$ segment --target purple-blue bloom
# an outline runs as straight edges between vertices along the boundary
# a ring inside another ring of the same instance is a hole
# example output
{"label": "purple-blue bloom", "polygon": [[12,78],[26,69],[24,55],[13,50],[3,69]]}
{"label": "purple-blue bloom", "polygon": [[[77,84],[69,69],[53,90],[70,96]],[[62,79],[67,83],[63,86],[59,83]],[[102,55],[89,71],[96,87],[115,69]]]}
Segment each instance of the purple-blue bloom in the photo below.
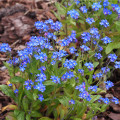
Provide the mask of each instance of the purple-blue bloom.
{"label": "purple-blue bloom", "polygon": [[106,83],[106,88],[107,90],[115,85],[114,84],[114,83],[110,81],[104,81],[105,85]]}
{"label": "purple-blue bloom", "polygon": [[92,24],[94,22],[95,22],[93,18],[87,18],[86,21],[87,23]]}
{"label": "purple-blue bloom", "polygon": [[70,59],[71,60],[66,59],[65,63],[63,64],[65,68],[66,66],[69,70],[70,69],[74,68],[77,64],[78,63],[74,60]]}
{"label": "purple-blue bloom", "polygon": [[106,74],[106,73],[110,71],[110,68],[106,67],[102,67],[104,68],[101,68],[102,73]]}
{"label": "purple-blue bloom", "polygon": [[87,70],[92,71],[94,67],[94,65],[93,64],[89,62],[90,63],[85,63],[84,65],[89,69]]}
{"label": "purple-blue bloom", "polygon": [[60,83],[60,78],[59,78],[55,76],[51,76],[50,80],[51,79],[54,81],[51,81],[57,84]]}
{"label": "purple-blue bloom", "polygon": [[44,100],[43,96],[44,95],[40,94],[39,93],[38,98],[41,102],[42,101]]}
{"label": "purple-blue bloom", "polygon": [[115,97],[114,97],[110,100],[116,104],[119,104],[119,99],[118,99]]}
{"label": "purple-blue bloom", "polygon": [[78,72],[81,73],[82,76],[84,76],[84,70],[82,69],[78,69]]}
{"label": "purple-blue bloom", "polygon": [[74,9],[67,12],[69,13],[66,13],[72,17],[70,18],[77,19],[79,18],[79,13]]}
{"label": "purple-blue bloom", "polygon": [[105,7],[109,5],[109,4],[108,0],[104,0],[103,5]]}
{"label": "purple-blue bloom", "polygon": [[95,57],[98,59],[101,59],[102,57],[103,56],[99,53],[95,53]]}
{"label": "purple-blue bloom", "polygon": [[120,70],[120,61],[116,61],[114,66],[117,70],[118,67]]}
{"label": "purple-blue bloom", "polygon": [[16,90],[15,88],[14,93],[17,94],[19,90],[17,88]]}
{"label": "purple-blue bloom", "polygon": [[7,43],[3,43],[1,44],[0,45],[0,52],[5,52],[9,51],[10,53],[11,49],[10,47]]}
{"label": "purple-blue bloom", "polygon": [[71,54],[72,54],[76,53],[74,52],[78,50],[74,48],[76,47],[70,47],[69,50]]}
{"label": "purple-blue bloom", "polygon": [[70,106],[72,104],[75,104],[75,102],[72,98],[69,102]]}
{"label": "purple-blue bloom", "polygon": [[105,19],[103,19],[102,21],[101,19],[100,25],[105,26],[103,27],[108,27],[109,26],[109,22]]}
{"label": "purple-blue bloom", "polygon": [[88,8],[87,10],[86,6],[81,6],[80,9],[83,13],[87,13],[87,12]]}
{"label": "purple-blue bloom", "polygon": [[116,54],[109,54],[108,57],[110,60],[110,62],[115,62],[115,61],[117,58]]}
{"label": "purple-blue bloom", "polygon": [[40,83],[38,83],[35,87],[34,85],[34,89],[37,89],[43,93],[46,89],[44,85]]}
{"label": "purple-blue bloom", "polygon": [[94,86],[91,86],[87,89],[89,90],[93,90],[91,91],[97,92],[97,88],[98,88],[95,84]]}
{"label": "purple-blue bloom", "polygon": [[104,8],[103,11],[104,15],[111,15],[112,13],[112,11],[108,10],[110,9]]}
{"label": "purple-blue bloom", "polygon": [[93,3],[92,8],[95,12],[96,11],[99,10],[102,6],[101,4],[100,6],[100,2],[96,3]]}
{"label": "purple-blue bloom", "polygon": [[106,36],[105,37],[101,39],[105,44],[111,43],[112,41],[110,40],[112,39]]}
{"label": "purple-blue bloom", "polygon": [[81,48],[83,52],[86,51],[90,50],[90,48],[85,45],[83,45],[79,47]]}

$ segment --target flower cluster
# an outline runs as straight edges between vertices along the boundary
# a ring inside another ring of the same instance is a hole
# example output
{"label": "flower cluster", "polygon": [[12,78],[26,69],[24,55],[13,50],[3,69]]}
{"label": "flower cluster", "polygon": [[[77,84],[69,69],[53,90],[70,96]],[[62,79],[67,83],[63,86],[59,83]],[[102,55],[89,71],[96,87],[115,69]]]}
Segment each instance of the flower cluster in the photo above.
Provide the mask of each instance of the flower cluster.
{"label": "flower cluster", "polygon": [[87,23],[91,24],[95,22],[93,18],[87,18],[86,21]]}
{"label": "flower cluster", "polygon": [[93,64],[89,62],[90,63],[85,63],[84,65],[89,69],[87,70],[92,71],[94,67],[94,65]]}
{"label": "flower cluster", "polygon": [[105,28],[109,26],[109,22],[105,19],[103,20],[101,20],[100,25],[104,26]]}
{"label": "flower cluster", "polygon": [[87,10],[86,6],[81,6],[80,9],[83,13],[87,13],[87,12],[88,8]]}
{"label": "flower cluster", "polygon": [[72,17],[70,18],[77,19],[79,18],[79,13],[74,9],[67,12],[69,13],[66,13]]}
{"label": "flower cluster", "polygon": [[73,68],[77,65],[76,61],[71,59],[71,60],[66,59],[65,63],[63,64],[65,68],[66,66],[68,69],[72,69]]}
{"label": "flower cluster", "polygon": [[5,52],[9,51],[10,53],[11,49],[10,47],[7,43],[3,43],[1,44],[0,45],[0,52]]}

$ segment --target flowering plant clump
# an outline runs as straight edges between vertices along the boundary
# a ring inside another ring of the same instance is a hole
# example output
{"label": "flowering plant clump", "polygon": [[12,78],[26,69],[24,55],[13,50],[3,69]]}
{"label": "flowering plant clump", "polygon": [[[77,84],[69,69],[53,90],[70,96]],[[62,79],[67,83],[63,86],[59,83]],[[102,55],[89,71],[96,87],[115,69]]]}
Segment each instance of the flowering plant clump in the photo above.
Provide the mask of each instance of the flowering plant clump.
{"label": "flowering plant clump", "polygon": [[[111,102],[118,104],[119,100],[115,97],[106,98],[101,95],[101,93],[106,93],[106,89],[107,90],[114,86],[114,83],[108,79],[111,72],[114,69],[120,68],[120,63],[116,54],[111,50],[115,49],[113,48],[107,52],[106,51],[114,40],[104,31],[108,30],[111,25],[108,18],[100,20],[96,20],[90,13],[88,17],[84,18],[82,14],[88,15],[87,12],[94,14],[102,10],[99,14],[106,15],[111,15],[107,9],[107,13],[105,13],[105,9],[101,9],[110,5],[110,3],[106,0],[102,2],[98,2],[94,3],[90,6],[92,8],[91,12],[88,5],[80,6],[79,10],[74,8],[74,4],[77,7],[82,3],[78,0],[74,0],[72,7],[67,5],[68,6],[59,6],[60,2],[55,4],[60,8],[65,9],[65,24],[59,21],[54,22],[54,21],[50,19],[48,20],[35,22],[35,27],[39,32],[40,36],[31,36],[30,41],[26,43],[26,48],[17,52],[19,57],[13,58],[6,62],[5,64],[9,71],[10,76],[10,80],[8,81],[8,85],[0,85],[0,89],[8,96],[9,96],[14,100],[16,104],[8,107],[12,110],[6,118],[12,117],[13,119],[22,120],[58,120],[56,119],[65,120],[81,120],[83,119],[90,120],[99,113],[104,112]],[[80,34],[76,25],[76,30],[74,25],[79,24],[82,18],[88,29]],[[11,49],[8,44],[0,44],[0,52],[5,52],[10,53]],[[119,6],[115,7],[112,3],[112,7],[117,10],[113,10],[118,13]],[[69,31],[68,27],[72,28],[71,27],[73,25],[73,30]],[[114,63],[114,66],[110,66],[110,63]],[[18,77],[16,74],[18,71],[20,74]],[[70,19],[68,24],[68,18]],[[103,62],[106,60],[108,62]]]}

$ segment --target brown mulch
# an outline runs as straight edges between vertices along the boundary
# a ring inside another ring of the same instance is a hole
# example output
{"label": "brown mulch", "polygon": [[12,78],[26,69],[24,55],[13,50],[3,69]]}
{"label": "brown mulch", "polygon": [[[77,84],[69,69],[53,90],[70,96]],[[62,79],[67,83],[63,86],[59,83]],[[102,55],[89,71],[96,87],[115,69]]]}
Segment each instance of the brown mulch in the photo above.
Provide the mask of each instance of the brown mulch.
{"label": "brown mulch", "polygon": [[[14,57],[16,55],[15,52],[24,48],[25,47],[25,43],[29,41],[30,36],[34,35],[36,34],[36,30],[34,26],[34,22],[39,20],[46,20],[50,18],[54,20],[55,21],[57,20],[51,10],[56,11],[56,9],[53,4],[56,0],[1,0],[0,3],[0,43],[9,43],[13,50],[12,53]],[[120,104],[118,105],[113,104],[115,103],[111,103],[109,108],[103,113],[97,116],[99,117],[95,118],[93,119],[95,120],[120,120]],[[110,80],[114,82],[115,86],[116,87],[112,87],[108,92],[108,94],[110,94],[120,99],[120,86],[119,88],[120,82],[120,71],[118,70],[116,70],[112,76],[111,75]],[[8,72],[4,66],[2,62],[8,60],[6,55],[2,53],[0,53],[0,84],[6,84],[10,77],[9,76]],[[0,112],[2,108],[3,107],[13,102],[10,98],[6,96],[1,92],[0,93]],[[6,110],[0,114],[0,120],[4,120],[6,113],[10,110]]]}

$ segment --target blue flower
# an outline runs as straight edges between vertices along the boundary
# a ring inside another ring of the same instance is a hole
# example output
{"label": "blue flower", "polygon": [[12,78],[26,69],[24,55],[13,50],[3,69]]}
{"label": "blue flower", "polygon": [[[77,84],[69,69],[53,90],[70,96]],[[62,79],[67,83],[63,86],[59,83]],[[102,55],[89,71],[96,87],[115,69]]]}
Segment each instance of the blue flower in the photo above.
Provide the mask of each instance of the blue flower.
{"label": "blue flower", "polygon": [[38,70],[39,70],[43,73],[46,69],[46,67],[45,66],[41,66]]}
{"label": "blue flower", "polygon": [[74,48],[76,47],[70,47],[69,50],[71,54],[72,54],[76,53],[74,52],[78,50]]}
{"label": "blue flower", "polygon": [[116,104],[119,104],[119,99],[116,98],[116,97],[112,97],[114,98],[110,100]]}
{"label": "blue flower", "polygon": [[100,45],[96,45],[98,46],[98,50],[100,53],[103,49]]}
{"label": "blue flower", "polygon": [[59,78],[55,76],[51,76],[50,80],[51,79],[54,81],[51,81],[57,84],[60,83],[60,78]]}
{"label": "blue flower", "polygon": [[33,89],[37,89],[43,93],[46,89],[46,88],[43,84],[39,83],[33,87],[35,88]]}
{"label": "blue flower", "polygon": [[113,82],[109,81],[104,81],[105,84],[106,82],[106,88],[107,90],[112,87],[114,86]]}
{"label": "blue flower", "polygon": [[11,87],[12,85],[12,84],[11,82],[10,84],[7,85]]}
{"label": "blue flower", "polygon": [[68,72],[66,72],[66,73],[62,75],[61,79],[62,81],[66,81],[68,79],[72,79],[70,78],[74,77],[74,73],[70,71]]}
{"label": "blue flower", "polygon": [[29,90],[31,89],[31,85],[29,85],[25,86],[26,89]]}
{"label": "blue flower", "polygon": [[104,15],[111,15],[112,13],[112,11],[108,10],[110,9],[104,8],[103,11]]}
{"label": "blue flower", "polygon": [[104,76],[103,75],[100,71],[100,73],[98,73],[95,75],[93,75],[94,80],[96,78],[100,79]]}
{"label": "blue flower", "polygon": [[103,27],[108,27],[109,26],[109,22],[105,19],[103,20],[101,20],[100,25],[105,26]]}
{"label": "blue flower", "polygon": [[93,3],[92,8],[95,12],[96,11],[99,10],[102,6],[101,4],[100,6],[100,2],[96,3]]}
{"label": "blue flower", "polygon": [[114,66],[117,70],[118,67],[120,70],[120,60],[119,62],[117,61],[116,61]]}
{"label": "blue flower", "polygon": [[104,0],[103,5],[105,7],[109,5],[109,4],[108,0]]}
{"label": "blue flower", "polygon": [[68,67],[66,68],[71,69],[73,68],[77,65],[76,61],[71,59],[71,60],[66,59],[65,63],[63,63],[64,67]]}
{"label": "blue flower", "polygon": [[16,90],[15,88],[14,93],[17,94],[19,90],[17,88]]}
{"label": "blue flower", "polygon": [[35,54],[34,57],[37,59],[35,60],[40,60],[42,63],[46,61],[47,61],[47,57],[46,53],[41,52],[41,53],[38,54],[40,55]]}
{"label": "blue flower", "polygon": [[86,51],[90,50],[90,48],[85,45],[83,45],[79,47],[81,48],[83,52]]}
{"label": "blue flower", "polygon": [[98,88],[95,84],[94,86],[91,86],[87,89],[89,90],[93,90],[91,91],[97,92],[97,88]]}
{"label": "blue flower", "polygon": [[106,67],[102,67],[104,68],[101,68],[102,73],[106,74],[106,73],[110,71],[110,68]]}
{"label": "blue flower", "polygon": [[79,18],[79,13],[74,9],[67,12],[69,13],[66,13],[72,17],[70,18],[77,19]]}
{"label": "blue flower", "polygon": [[113,62],[117,59],[117,58],[116,54],[109,54],[108,57],[112,63]]}
{"label": "blue flower", "polygon": [[103,56],[99,53],[95,53],[95,57],[98,59],[101,59],[102,57]]}
{"label": "blue flower", "polygon": [[56,61],[54,60],[52,60],[51,63],[51,65],[55,65]]}
{"label": "blue flower", "polygon": [[82,40],[83,38],[83,43],[89,42],[91,37],[90,33],[86,32],[83,32],[81,35]]}
{"label": "blue flower", "polygon": [[84,76],[84,70],[82,69],[78,69],[78,72],[81,73],[82,76]]}
{"label": "blue flower", "polygon": [[40,94],[39,93],[38,98],[41,102],[42,101],[44,100],[43,96],[44,95]]}
{"label": "blue flower", "polygon": [[85,63],[84,65],[89,69],[87,70],[92,71],[94,67],[94,65],[93,64],[89,62],[90,63]]}
{"label": "blue flower", "polygon": [[79,90],[81,92],[85,91],[86,86],[85,88],[85,82],[84,82],[80,85],[75,87],[75,89]]}
{"label": "blue flower", "polygon": [[94,22],[95,22],[93,18],[87,18],[86,21],[87,23],[92,24]]}
{"label": "blue flower", "polygon": [[45,74],[44,73],[41,73],[36,75],[37,77],[38,78],[34,81],[37,82],[39,81],[41,83],[45,81],[47,79]]}
{"label": "blue flower", "polygon": [[75,104],[75,102],[72,98],[69,102],[70,106],[72,104]]}
{"label": "blue flower", "polygon": [[79,97],[87,100],[88,101],[92,100],[91,99],[89,93],[87,91],[83,91],[83,92],[79,94]]}
{"label": "blue flower", "polygon": [[11,49],[10,47],[7,43],[3,43],[1,44],[0,45],[0,52],[5,52],[9,51],[10,53]]}
{"label": "blue flower", "polygon": [[94,35],[97,35],[99,33],[98,28],[92,27],[94,28],[90,28],[90,33]]}
{"label": "blue flower", "polygon": [[111,43],[112,41],[110,40],[112,39],[106,36],[105,37],[101,39],[105,44]]}
{"label": "blue flower", "polygon": [[76,4],[77,5],[81,2],[78,0],[74,0],[74,1]]}
{"label": "blue flower", "polygon": [[80,9],[83,13],[87,13],[87,12],[88,8],[87,10],[86,6],[81,6]]}
{"label": "blue flower", "polygon": [[109,104],[110,102],[111,101],[107,98],[102,98],[101,96],[100,100],[102,100],[105,104]]}

